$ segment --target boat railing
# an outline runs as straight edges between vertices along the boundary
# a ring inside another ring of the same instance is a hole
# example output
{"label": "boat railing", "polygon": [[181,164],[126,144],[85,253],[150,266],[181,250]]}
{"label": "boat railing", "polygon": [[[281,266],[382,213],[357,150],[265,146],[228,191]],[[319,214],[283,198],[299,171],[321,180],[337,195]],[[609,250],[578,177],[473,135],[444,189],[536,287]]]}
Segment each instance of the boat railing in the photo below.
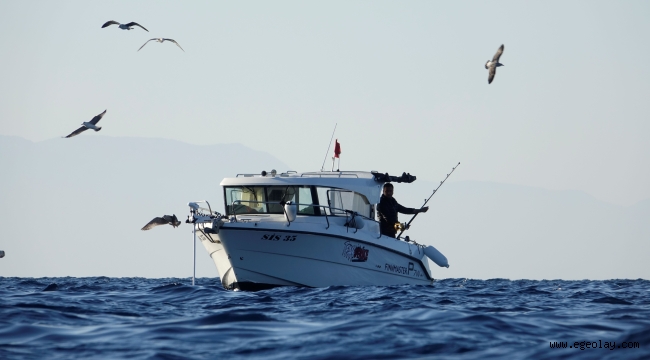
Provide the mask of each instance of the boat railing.
{"label": "boat railing", "polygon": [[[358,213],[358,212],[347,209],[337,208],[326,205],[307,204],[297,203],[292,203],[292,205],[322,209],[322,215],[316,215],[319,216],[325,216],[327,225],[326,229],[329,229],[330,225],[329,217],[332,216],[336,217],[340,215],[332,214],[332,210],[337,211],[346,216],[346,221],[345,225],[349,230],[351,222],[357,217],[376,223],[379,226],[376,228],[380,229],[379,222],[373,219]],[[249,203],[268,205],[270,204],[282,206],[283,212],[287,219],[289,217],[284,206],[284,203],[277,201],[237,200],[236,200],[230,205],[243,205],[244,202]],[[238,215],[269,215],[269,213],[255,213],[237,214],[235,207],[232,207],[233,212],[231,215],[235,216],[235,220],[239,221]],[[380,230],[377,238],[381,238],[381,232]],[[355,227],[355,233],[360,229]],[[309,214],[297,214],[300,215],[311,215]],[[329,210],[330,214],[325,210]],[[288,222],[288,226],[290,226],[290,222]]]}
{"label": "boat railing", "polygon": [[[365,171],[338,171],[328,172],[324,171],[320,172],[311,172],[299,173],[295,171],[290,170],[282,173],[277,173],[273,172],[267,173],[266,171],[259,173],[240,173],[236,174],[236,177],[286,177],[294,176],[297,177],[316,177],[339,178],[358,178],[362,177],[373,178],[374,175]],[[362,173],[362,176],[358,175]]]}
{"label": "boat railing", "polygon": [[261,173],[240,173],[236,174],[236,177],[287,177],[291,175],[296,175],[298,171],[289,170],[282,173],[280,173],[272,172],[268,173],[265,171]]}
{"label": "boat railing", "polygon": [[335,177],[339,178],[344,177],[350,177],[359,178],[359,175],[357,173],[345,172],[306,172],[308,173],[303,173],[302,172],[301,177]]}

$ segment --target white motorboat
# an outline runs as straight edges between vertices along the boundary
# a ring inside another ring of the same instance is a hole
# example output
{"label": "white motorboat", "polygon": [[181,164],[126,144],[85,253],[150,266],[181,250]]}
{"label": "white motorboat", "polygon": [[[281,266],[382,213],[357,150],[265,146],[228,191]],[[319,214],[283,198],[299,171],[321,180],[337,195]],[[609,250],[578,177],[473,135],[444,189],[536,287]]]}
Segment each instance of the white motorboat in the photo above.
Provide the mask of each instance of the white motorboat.
{"label": "white motorboat", "polygon": [[269,173],[253,174],[240,174],[233,178],[226,178],[221,182],[225,203],[225,215],[213,211],[208,203],[190,202],[190,213],[187,222],[193,223],[195,233],[215,263],[223,285],[227,289],[258,290],[281,286],[323,287],[337,285],[367,285],[432,284],[433,278],[428,259],[442,267],[449,267],[447,259],[433,247],[420,245],[408,239],[398,239],[381,235],[378,221],[374,220],[376,206],[380,199],[384,182],[412,182],[416,178],[408,173],[398,177],[374,172],[347,171],[298,173],[293,171],[279,174],[274,170]]}

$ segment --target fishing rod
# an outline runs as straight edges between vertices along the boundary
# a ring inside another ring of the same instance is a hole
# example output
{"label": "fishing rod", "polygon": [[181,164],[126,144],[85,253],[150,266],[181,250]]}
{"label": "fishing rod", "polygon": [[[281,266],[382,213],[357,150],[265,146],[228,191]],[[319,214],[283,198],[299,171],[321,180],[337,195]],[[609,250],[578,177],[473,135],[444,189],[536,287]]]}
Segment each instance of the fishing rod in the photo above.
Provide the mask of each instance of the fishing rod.
{"label": "fishing rod", "polygon": [[[435,189],[434,189],[432,194],[430,195],[428,199],[426,199],[424,203],[421,207],[420,210],[425,207],[428,202],[437,191],[444,183],[454,171],[460,164],[460,162],[454,167],[453,167],[450,173],[448,173],[444,180],[440,182],[439,186]],[[409,229],[410,225],[419,213],[418,211],[408,222],[402,227],[400,232],[397,236],[398,239],[405,230]]]}

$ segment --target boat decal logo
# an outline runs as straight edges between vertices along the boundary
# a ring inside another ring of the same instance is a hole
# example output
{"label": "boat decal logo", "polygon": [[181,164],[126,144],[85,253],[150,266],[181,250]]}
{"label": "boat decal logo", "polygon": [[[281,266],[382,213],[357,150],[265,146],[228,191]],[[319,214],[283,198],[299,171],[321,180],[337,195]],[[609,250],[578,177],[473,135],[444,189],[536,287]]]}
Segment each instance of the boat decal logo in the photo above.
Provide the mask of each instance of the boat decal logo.
{"label": "boat decal logo", "polygon": [[394,273],[400,274],[417,277],[425,277],[422,271],[415,269],[415,266],[413,262],[409,262],[408,267],[385,263],[384,270]]}
{"label": "boat decal logo", "polygon": [[368,260],[369,250],[364,247],[358,246],[348,241],[344,242],[344,249],[342,255],[347,259],[352,262],[365,262]]}

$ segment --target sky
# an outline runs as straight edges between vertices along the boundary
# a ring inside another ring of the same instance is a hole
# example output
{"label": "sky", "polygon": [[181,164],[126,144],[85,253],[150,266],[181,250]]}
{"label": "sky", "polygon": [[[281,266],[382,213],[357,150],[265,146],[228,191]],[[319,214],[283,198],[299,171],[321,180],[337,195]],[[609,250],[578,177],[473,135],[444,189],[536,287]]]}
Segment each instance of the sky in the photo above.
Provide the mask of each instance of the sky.
{"label": "sky", "polygon": [[[275,1],[220,2],[122,1],[98,2],[74,1],[4,1],[0,3],[0,79],[0,133],[38,141],[64,136],[107,108],[101,135],[164,138],[195,144],[237,143],[272,154],[300,172],[320,169],[334,128],[342,148],[342,168],[410,173],[435,182],[459,161],[458,180],[491,181],[557,190],[581,190],[612,204],[631,205],[650,197],[650,144],[646,139],[650,129],[650,68],[646,63],[650,55],[650,4],[642,1],[530,1],[441,2],[425,1]],[[485,63],[502,43],[506,47],[494,82],[488,86]],[[107,21],[138,22],[150,31],[100,27]],[[151,42],[139,52],[140,45],[152,37],[174,38],[186,52],[171,44]]]}
{"label": "sky", "polygon": [[[282,170],[311,171],[329,167],[333,147],[327,152],[333,129],[342,149],[341,170],[375,170],[397,174],[409,172],[425,182],[437,183],[460,161],[449,182],[488,182],[545,189],[551,191],[578,191],[615,206],[630,207],[650,198],[650,100],[650,40],[650,3],[642,1],[465,1],[461,2],[407,1],[194,1],[190,2],[154,1],[1,1],[0,10],[0,135],[15,136],[35,142],[58,140],[106,109],[101,132],[93,135],[174,140],[194,145],[237,144],[272,155],[291,168]],[[485,65],[502,43],[506,46],[494,82],[488,86]],[[148,29],[121,30],[115,26],[100,28],[107,21],[137,22]],[[138,52],[139,47],[153,37],[174,38],[185,51],[170,43],[151,42]]]}

